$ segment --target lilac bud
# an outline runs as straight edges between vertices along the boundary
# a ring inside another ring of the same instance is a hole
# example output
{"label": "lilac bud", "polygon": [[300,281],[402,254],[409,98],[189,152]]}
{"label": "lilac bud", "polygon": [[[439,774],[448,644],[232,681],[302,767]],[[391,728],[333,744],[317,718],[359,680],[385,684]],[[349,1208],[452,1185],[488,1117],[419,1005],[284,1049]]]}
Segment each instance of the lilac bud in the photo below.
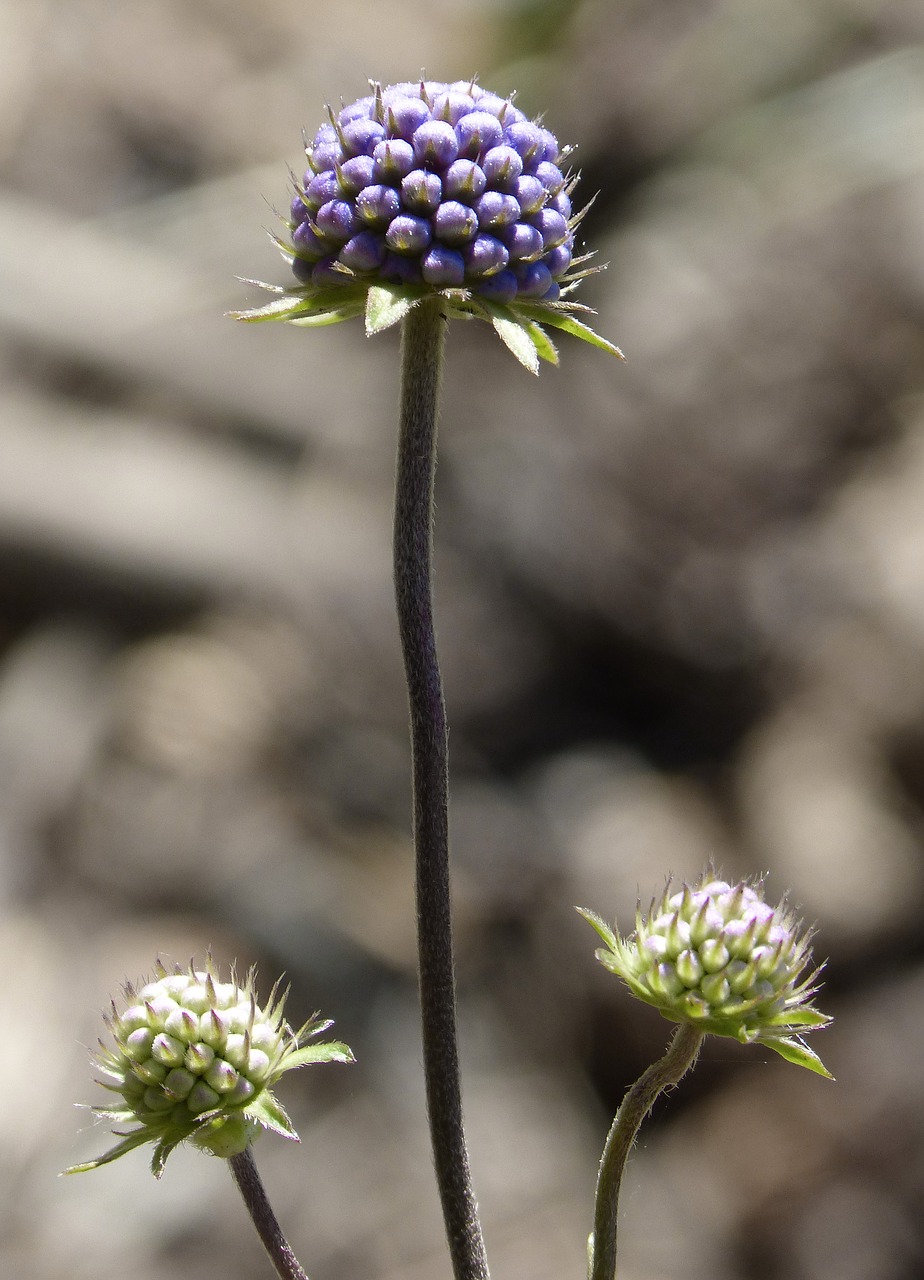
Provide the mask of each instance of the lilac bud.
{"label": "lilac bud", "polygon": [[315,221],[319,235],[334,243],[346,243],[356,228],[356,220],[353,203],[342,200],[332,200],[320,208],[316,216]]}
{"label": "lilac bud", "polygon": [[572,259],[572,251],[570,246],[567,242],[554,248],[546,253],[543,259],[548,267],[553,278],[558,279],[570,267]]}
{"label": "lilac bud", "polygon": [[459,159],[449,166],[443,178],[443,191],[446,198],[472,203],[486,191],[487,179],[482,169],[471,160]]}
{"label": "lilac bud", "polygon": [[519,283],[518,292],[519,296],[538,299],[544,297],[553,283],[551,274],[544,262],[532,262],[526,264],[522,272],[518,271],[517,276]]}
{"label": "lilac bud", "polygon": [[542,130],[535,125],[525,121],[512,124],[504,130],[504,141],[511,147],[521,156],[524,166],[528,167],[534,162],[542,162],[545,158],[545,141]]}
{"label": "lilac bud", "polygon": [[418,254],[431,243],[431,224],[425,219],[411,215],[400,214],[393,219],[386,234],[386,242],[389,248],[399,253]]}
{"label": "lilac bud", "polygon": [[375,105],[375,100],[370,94],[349,105],[341,110],[338,115],[338,122],[342,127],[354,120],[370,119]]}
{"label": "lilac bud", "polygon": [[306,185],[305,194],[307,207],[314,213],[324,204],[340,195],[340,186],[337,174],[334,167],[319,174],[311,177]]}
{"label": "lilac bud", "polygon": [[448,167],[459,155],[459,146],[453,126],[446,121],[432,120],[421,125],[413,134],[412,143],[418,163],[440,169]]}
{"label": "lilac bud", "polygon": [[432,114],[434,119],[445,121],[454,126],[463,118],[473,113],[475,106],[474,100],[468,92],[451,86],[445,91],[436,93],[433,99],[432,108]]}
{"label": "lilac bud", "polygon": [[369,186],[358,195],[355,206],[360,219],[369,226],[384,229],[401,210],[401,201],[395,188],[379,184],[374,184]]}
{"label": "lilac bud", "polygon": [[347,160],[337,169],[336,174],[341,192],[347,196],[355,196],[374,181],[374,161],[372,156],[363,154]]}
{"label": "lilac bud", "polygon": [[515,198],[512,196],[489,190],[475,202],[474,208],[481,227],[491,231],[513,224],[520,216],[520,207]]}
{"label": "lilac bud", "polygon": [[569,228],[564,217],[553,210],[545,208],[531,217],[530,221],[541,234],[546,249],[553,249],[567,240],[569,233]]}
{"label": "lilac bud", "polygon": [[550,193],[555,194],[565,186],[565,178],[558,166],[552,162],[543,161],[536,165],[534,175]]}
{"label": "lilac bud", "polygon": [[525,223],[517,222],[510,226],[501,228],[498,232],[498,237],[508,249],[511,261],[531,261],[542,254],[544,246],[542,236],[537,229]]}
{"label": "lilac bud", "polygon": [[418,285],[422,282],[419,261],[396,252],[387,251],[380,272],[382,278],[394,284],[407,285]]}
{"label": "lilac bud", "polygon": [[478,295],[500,304],[506,304],[512,302],[518,294],[518,280],[512,271],[502,270],[495,274],[477,282],[476,291]]}
{"label": "lilac bud", "polygon": [[353,156],[361,154],[371,155],[376,145],[382,140],[385,135],[384,127],[375,120],[367,119],[356,119],[343,127],[344,147],[348,155]]}
{"label": "lilac bud", "polygon": [[360,272],[374,271],[383,264],[386,251],[384,237],[372,231],[362,231],[352,237],[344,246],[339,255],[340,261],[353,270]]}
{"label": "lilac bud", "polygon": [[301,194],[296,194],[293,198],[290,205],[290,223],[294,227],[302,223],[309,215],[309,210]]}
{"label": "lilac bud", "polygon": [[412,170],[416,162],[414,150],[410,143],[399,138],[397,139],[387,139],[377,145],[373,152],[374,169],[373,180],[380,183],[398,184],[403,177]]}
{"label": "lilac bud", "polygon": [[549,199],[546,207],[561,215],[566,220],[570,219],[572,212],[572,207],[570,199],[565,191],[562,190]]}
{"label": "lilac bud", "polygon": [[438,245],[428,250],[421,260],[421,272],[424,280],[429,284],[441,287],[457,287],[463,285],[465,274],[465,263],[461,254],[454,250]]}
{"label": "lilac bud", "polygon": [[443,192],[442,183],[437,174],[423,169],[415,169],[405,176],[401,183],[401,200],[406,210],[412,213],[424,215],[431,213],[439,207]]}
{"label": "lilac bud", "polygon": [[317,262],[329,252],[329,248],[308,223],[306,222],[299,225],[293,233],[292,240],[297,253],[311,262]]}
{"label": "lilac bud", "polygon": [[332,142],[326,142],[312,148],[308,155],[308,161],[311,169],[316,173],[333,170],[343,157],[339,141]]}
{"label": "lilac bud", "polygon": [[385,113],[388,136],[401,138],[410,142],[417,129],[431,118],[429,109],[419,97],[403,97],[395,100],[388,105]]}
{"label": "lilac bud", "polygon": [[461,118],[456,124],[455,129],[460,155],[475,160],[480,155],[497,146],[503,139],[503,128],[495,116],[483,110],[477,110]]}
{"label": "lilac bud", "polygon": [[548,191],[539,179],[532,175],[524,175],[516,180],[513,192],[523,214],[528,215],[538,212],[544,205],[548,198]]}
{"label": "lilac bud", "polygon": [[517,151],[508,145],[500,145],[490,149],[484,156],[481,162],[481,166],[485,173],[489,186],[499,191],[509,192],[514,188],[516,181],[523,173],[523,160]]}
{"label": "lilac bud", "polygon": [[[478,217],[473,209],[459,202],[447,201],[438,208],[433,219],[434,232],[437,238],[447,245],[461,246],[473,240],[477,234],[479,225]],[[541,236],[535,233],[539,242],[540,251],[542,246]]]}
{"label": "lilac bud", "polygon": [[480,233],[476,238],[465,250],[463,255],[469,275],[477,278],[495,273],[507,265],[510,256],[505,246],[495,237]]}

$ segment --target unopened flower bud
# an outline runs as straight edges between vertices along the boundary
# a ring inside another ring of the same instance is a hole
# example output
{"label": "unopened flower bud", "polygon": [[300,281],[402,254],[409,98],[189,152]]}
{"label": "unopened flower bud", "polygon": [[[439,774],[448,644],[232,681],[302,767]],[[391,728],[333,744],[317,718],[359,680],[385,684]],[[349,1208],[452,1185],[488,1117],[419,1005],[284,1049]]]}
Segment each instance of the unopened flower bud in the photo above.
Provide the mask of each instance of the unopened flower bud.
{"label": "unopened flower bud", "polygon": [[277,999],[275,988],[265,1009],[256,1004],[252,972],[243,984],[217,981],[208,959],[205,970],[169,971],[159,964],[155,978],[137,993],[127,986],[128,1007],[107,1020],[114,1045],[102,1048],[97,1058],[104,1086],[120,1098],[120,1106],[93,1109],[118,1124],[121,1141],[105,1155],[67,1171],[94,1169],[149,1141],[155,1145],[151,1168],[159,1177],[169,1153],[185,1139],[225,1159],[242,1152],[264,1128],[291,1138],[297,1137],[286,1114],[271,1090],[285,1072],[315,1062],[353,1060],[348,1047],[334,1042],[307,1044],[331,1024],[314,1018],[296,1031],[283,1018],[284,997]]}
{"label": "unopened flower bud", "polygon": [[828,1074],[818,1058],[802,1041],[799,1034],[826,1025],[831,1019],[811,1005],[819,970],[811,964],[810,936],[785,906],[772,908],[764,901],[762,883],[730,885],[710,871],[692,886],[668,887],[659,903],[653,903],[647,918],[637,913],[635,931],[624,938],[591,911],[579,909],[607,945],[596,953],[602,965],[622,978],[635,996],[656,1007],[668,1020],[692,1023],[705,1033],[734,1037],[744,1043],[762,1042],[788,1060],[824,1075]]}

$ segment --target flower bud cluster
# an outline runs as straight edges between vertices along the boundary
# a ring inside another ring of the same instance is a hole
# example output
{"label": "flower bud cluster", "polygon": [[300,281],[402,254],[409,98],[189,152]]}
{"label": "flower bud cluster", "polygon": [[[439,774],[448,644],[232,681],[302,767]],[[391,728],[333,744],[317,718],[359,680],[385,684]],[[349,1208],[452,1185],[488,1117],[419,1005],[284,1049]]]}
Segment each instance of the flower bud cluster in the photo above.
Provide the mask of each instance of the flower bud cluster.
{"label": "flower bud cluster", "polygon": [[117,1122],[138,1124],[113,1151],[79,1169],[98,1166],[149,1140],[157,1143],[153,1166],[158,1175],[169,1152],[187,1138],[209,1152],[227,1158],[243,1151],[265,1127],[295,1138],[291,1124],[270,1089],[284,1072],[312,1061],[352,1059],[345,1046],[328,1043],[303,1048],[301,1043],[331,1025],[313,1020],[296,1033],[283,1018],[284,997],[277,1001],[275,988],[265,1009],[258,1006],[252,987],[252,973],[244,984],[218,981],[209,961],[206,970],[168,971],[160,964],[154,979],[137,989],[126,986],[127,1007],[120,1012],[113,1002],[111,1016],[106,1019],[113,1046],[101,1045],[98,1059],[105,1087],[121,1098],[117,1108],[95,1108],[99,1113]]}
{"label": "flower bud cluster", "polygon": [[356,279],[441,288],[464,288],[502,305],[521,298],[552,303],[560,297],[560,283],[571,264],[574,243],[570,177],[561,168],[565,154],[554,136],[538,122],[532,122],[509,101],[464,80],[449,84],[432,82],[373,85],[374,92],[333,115],[305,148],[309,166],[291,204],[289,252],[298,281],[320,288]]}
{"label": "flower bud cluster", "polygon": [[624,939],[591,912],[581,911],[607,945],[596,954],[602,964],[622,978],[636,996],[659,1009],[667,1019],[694,1024],[703,1032],[734,1037],[744,1043],[762,1041],[790,1060],[826,1074],[816,1056],[793,1033],[825,1025],[831,1019],[810,1006],[818,970],[811,968],[810,936],[785,907],[772,908],[764,901],[761,884],[730,884],[708,871],[698,883],[672,891],[670,884],[646,917],[637,912],[635,931]]}

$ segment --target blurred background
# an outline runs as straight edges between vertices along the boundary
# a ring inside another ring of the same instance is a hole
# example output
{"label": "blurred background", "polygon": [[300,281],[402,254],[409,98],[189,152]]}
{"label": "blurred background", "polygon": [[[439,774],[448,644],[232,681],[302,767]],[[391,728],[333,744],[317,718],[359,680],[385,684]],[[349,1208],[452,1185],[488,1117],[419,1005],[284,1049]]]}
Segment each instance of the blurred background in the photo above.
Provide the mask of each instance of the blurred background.
{"label": "blurred background", "polygon": [[313,1280],[426,1280],[449,1276],[423,1118],[413,950],[407,730],[388,567],[397,385],[397,337],[364,338],[360,323],[314,332],[233,325],[222,313],[260,300],[236,275],[286,282],[287,269],[264,236],[326,103],[362,96],[367,79],[479,77],[578,146],[584,197],[599,193],[583,231],[609,269],[585,285],[601,331],[627,351],[627,367],[563,336],[561,365],[533,381],[483,326],[453,325],[445,390],[438,503],[438,615],[451,723],[460,1004],[471,1154],[495,1275],[516,1280],[581,1278],[597,1158],[622,1088],[664,1049],[670,1029],[598,966],[577,903],[630,927],[634,906],[711,860],[732,876],[762,873],[816,925],[834,1028],[814,1039],[837,1084],[719,1040],[643,1134],[624,1191],[620,1280],[902,1280],[924,1274],[924,9],[914,0],[540,0],[474,3],[355,0],[332,8],[295,0],[0,0],[0,939],[5,1110],[0,1128],[0,1271],[19,1280],[260,1277],[270,1273],[223,1165],[180,1151],[156,1184],[139,1152],[96,1174],[60,1181],[58,1170],[106,1148],[109,1134],[72,1103],[101,1101],[88,1057],[107,998],[163,958],[259,962],[264,994],[285,970],[294,1022],[320,1008],[357,1052],[357,1066],[300,1072],[280,1090],[304,1139],[300,1148],[267,1137],[256,1151],[279,1215]]}

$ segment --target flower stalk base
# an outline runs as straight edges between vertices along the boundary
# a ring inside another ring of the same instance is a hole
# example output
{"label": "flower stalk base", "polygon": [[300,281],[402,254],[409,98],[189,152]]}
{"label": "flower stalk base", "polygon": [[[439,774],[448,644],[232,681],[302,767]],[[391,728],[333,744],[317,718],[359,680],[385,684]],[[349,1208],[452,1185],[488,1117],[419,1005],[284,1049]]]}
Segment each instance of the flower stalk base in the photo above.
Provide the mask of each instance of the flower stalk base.
{"label": "flower stalk base", "polygon": [[456,1280],[487,1280],[488,1270],[463,1131],[460,1075],[457,1041],[449,866],[448,805],[448,745],[446,716],[433,619],[432,576],[433,493],[441,375],[447,318],[443,301],[438,297],[427,299],[408,311],[403,323],[400,428],[397,465],[394,536],[394,571],[398,622],[408,688],[411,732],[419,976],[426,1097],[436,1175]]}
{"label": "flower stalk base", "polygon": [[688,1024],[681,1024],[676,1030],[665,1055],[649,1067],[629,1089],[616,1115],[608,1135],[601,1160],[595,1198],[594,1229],[590,1244],[589,1280],[614,1280],[616,1272],[617,1222],[619,1196],[623,1174],[631,1148],[641,1125],[660,1093],[678,1083],[695,1062],[705,1035]]}

